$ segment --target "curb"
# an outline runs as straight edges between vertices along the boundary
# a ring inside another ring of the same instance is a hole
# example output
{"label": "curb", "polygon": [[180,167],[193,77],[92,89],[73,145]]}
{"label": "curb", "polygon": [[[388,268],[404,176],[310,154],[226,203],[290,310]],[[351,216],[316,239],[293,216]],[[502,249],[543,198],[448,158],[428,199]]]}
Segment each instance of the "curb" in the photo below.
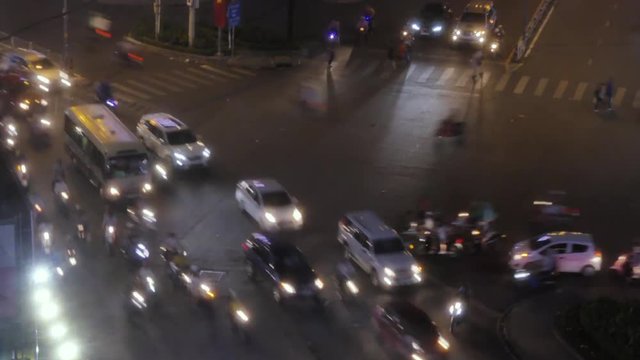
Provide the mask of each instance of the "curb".
{"label": "curb", "polygon": [[515,302],[509,306],[505,312],[501,315],[497,322],[496,332],[498,337],[503,344],[505,349],[512,359],[516,360],[520,360],[523,358],[517,353],[515,345],[511,341],[509,337],[506,325],[506,321],[512,311],[520,302]]}
{"label": "curb", "polygon": [[584,359],[572,346],[568,344],[564,338],[560,335],[556,327],[554,325],[553,331],[552,331],[554,336],[559,343],[561,343],[576,360],[584,360]]}

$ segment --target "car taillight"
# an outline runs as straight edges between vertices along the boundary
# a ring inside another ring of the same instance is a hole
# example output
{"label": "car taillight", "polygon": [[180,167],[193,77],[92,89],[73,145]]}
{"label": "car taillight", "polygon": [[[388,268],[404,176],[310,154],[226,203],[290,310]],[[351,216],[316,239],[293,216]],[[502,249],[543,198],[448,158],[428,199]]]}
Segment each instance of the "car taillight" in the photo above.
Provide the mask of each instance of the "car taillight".
{"label": "car taillight", "polygon": [[464,243],[464,239],[460,238],[459,238],[455,240],[455,244],[462,245]]}
{"label": "car taillight", "polygon": [[250,248],[250,247],[246,240],[245,242],[242,243],[241,246],[244,251],[248,251]]}

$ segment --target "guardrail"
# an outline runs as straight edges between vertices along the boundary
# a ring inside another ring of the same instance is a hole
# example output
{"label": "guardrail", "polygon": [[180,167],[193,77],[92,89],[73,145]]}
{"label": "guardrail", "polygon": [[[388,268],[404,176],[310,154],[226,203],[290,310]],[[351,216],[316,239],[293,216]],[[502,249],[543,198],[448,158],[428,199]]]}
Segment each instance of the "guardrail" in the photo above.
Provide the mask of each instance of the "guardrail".
{"label": "guardrail", "polygon": [[528,23],[523,33],[518,40],[516,48],[511,59],[515,62],[519,62],[523,60],[532,45],[532,41],[540,30],[542,25],[555,3],[555,0],[541,0],[534,14]]}
{"label": "guardrail", "polygon": [[20,49],[33,50],[41,53],[45,55],[55,63],[62,64],[62,56],[58,54],[53,52],[49,49],[41,46],[31,41],[26,40],[15,36],[11,36],[8,34],[0,31],[0,38],[5,39],[2,41],[0,41],[0,45],[5,48],[16,49]]}

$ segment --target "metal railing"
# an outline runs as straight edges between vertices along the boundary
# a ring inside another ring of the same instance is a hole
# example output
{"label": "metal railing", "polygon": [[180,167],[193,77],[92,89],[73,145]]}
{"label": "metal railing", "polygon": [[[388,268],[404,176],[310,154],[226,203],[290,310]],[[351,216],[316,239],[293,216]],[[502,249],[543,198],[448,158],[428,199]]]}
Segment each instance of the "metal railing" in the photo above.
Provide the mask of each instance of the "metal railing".
{"label": "metal railing", "polygon": [[518,40],[513,60],[517,62],[521,61],[525,56],[532,43],[532,39],[534,39],[536,34],[540,29],[545,18],[555,3],[555,0],[541,0],[535,12],[525,28],[522,36]]}
{"label": "metal railing", "polygon": [[0,41],[0,51],[6,49],[18,49],[31,50],[39,52],[45,55],[55,63],[58,64],[62,64],[62,56],[56,53],[45,47],[39,45],[31,41],[26,40],[15,36],[11,36],[8,34],[0,31],[0,38],[6,40]]}

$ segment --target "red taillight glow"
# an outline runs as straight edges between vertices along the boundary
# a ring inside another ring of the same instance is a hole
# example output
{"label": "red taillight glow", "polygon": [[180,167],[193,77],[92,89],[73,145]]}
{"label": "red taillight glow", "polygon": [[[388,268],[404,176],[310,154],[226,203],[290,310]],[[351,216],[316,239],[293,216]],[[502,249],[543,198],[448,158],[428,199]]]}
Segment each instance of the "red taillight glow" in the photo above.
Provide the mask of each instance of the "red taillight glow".
{"label": "red taillight glow", "polygon": [[455,244],[462,245],[464,242],[465,241],[461,238],[459,238],[455,240]]}
{"label": "red taillight glow", "polygon": [[127,53],[127,56],[131,59],[137,62],[141,62],[140,63],[144,61],[143,57],[137,55],[132,53]]}
{"label": "red taillight glow", "polygon": [[95,31],[97,35],[107,38],[112,38],[112,34],[104,30],[98,29],[96,27]]}

